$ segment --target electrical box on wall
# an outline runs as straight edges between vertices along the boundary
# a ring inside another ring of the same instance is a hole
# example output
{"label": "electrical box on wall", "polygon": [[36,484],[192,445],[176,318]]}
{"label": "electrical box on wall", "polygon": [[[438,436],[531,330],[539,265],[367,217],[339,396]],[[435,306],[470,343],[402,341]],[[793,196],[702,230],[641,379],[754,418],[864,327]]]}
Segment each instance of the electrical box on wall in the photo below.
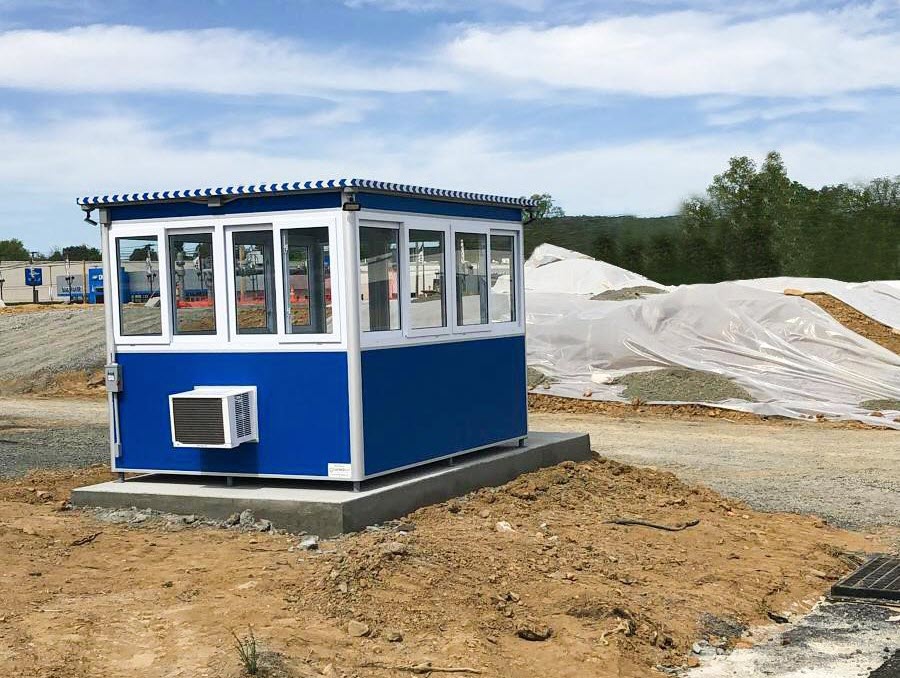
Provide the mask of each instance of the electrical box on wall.
{"label": "electrical box on wall", "polygon": [[232,449],[246,442],[259,442],[256,391],[256,386],[237,386],[233,387],[196,387],[191,391],[169,395],[172,442],[175,447],[212,448]]}

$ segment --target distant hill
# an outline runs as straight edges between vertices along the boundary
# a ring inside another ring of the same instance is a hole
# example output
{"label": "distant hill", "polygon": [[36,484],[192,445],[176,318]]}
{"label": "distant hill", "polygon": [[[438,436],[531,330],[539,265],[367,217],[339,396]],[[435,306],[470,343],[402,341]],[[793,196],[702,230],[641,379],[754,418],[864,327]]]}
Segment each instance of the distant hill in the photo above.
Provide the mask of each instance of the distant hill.
{"label": "distant hill", "polygon": [[608,242],[624,243],[646,240],[659,233],[677,233],[680,229],[680,217],[671,216],[644,218],[632,216],[566,216],[536,220],[525,227],[525,256],[528,257],[536,246],[545,242],[600,258],[610,252]]}

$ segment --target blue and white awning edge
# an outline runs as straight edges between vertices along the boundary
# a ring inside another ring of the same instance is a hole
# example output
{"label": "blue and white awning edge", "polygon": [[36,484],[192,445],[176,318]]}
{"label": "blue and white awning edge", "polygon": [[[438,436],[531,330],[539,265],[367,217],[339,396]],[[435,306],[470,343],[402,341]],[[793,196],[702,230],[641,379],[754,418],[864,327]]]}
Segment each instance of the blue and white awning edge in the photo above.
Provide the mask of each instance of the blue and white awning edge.
{"label": "blue and white awning edge", "polygon": [[518,198],[402,184],[365,179],[329,179],[302,182],[268,183],[210,188],[105,195],[101,196],[85,196],[77,199],[77,204],[83,207],[90,207],[137,202],[154,202],[171,200],[200,199],[218,196],[230,197],[235,196],[276,194],[349,188],[369,189],[393,193],[486,203],[526,208],[534,206],[534,202],[528,198]]}

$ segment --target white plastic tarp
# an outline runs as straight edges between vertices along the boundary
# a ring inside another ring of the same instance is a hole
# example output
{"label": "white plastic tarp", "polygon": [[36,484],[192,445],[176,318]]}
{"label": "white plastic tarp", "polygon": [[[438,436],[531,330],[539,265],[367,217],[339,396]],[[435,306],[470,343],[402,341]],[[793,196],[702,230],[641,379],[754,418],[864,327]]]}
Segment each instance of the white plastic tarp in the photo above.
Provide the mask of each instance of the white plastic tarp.
{"label": "white plastic tarp", "polygon": [[583,254],[552,245],[544,244],[535,248],[525,265],[525,277],[524,284],[527,292],[578,294],[590,295],[623,288],[645,286],[665,289],[665,287],[631,271],[597,260]]}
{"label": "white plastic tarp", "polygon": [[[900,429],[900,412],[884,410],[885,417],[874,417],[858,404],[869,399],[900,398],[900,356],[850,331],[809,300],[734,282],[676,287],[670,292],[627,301],[594,301],[584,294],[534,291],[527,280],[542,268],[542,285],[548,287],[555,267],[564,264],[557,287],[581,288],[570,283],[571,260],[562,259],[539,266],[526,265],[526,306],[528,362],[555,380],[550,388],[539,392],[578,398],[590,390],[592,399],[623,401],[622,387],[608,383],[615,377],[630,372],[671,367],[680,367],[722,374],[746,389],[755,401],[728,400],[714,405],[761,414],[803,418],[820,415],[835,419],[853,419]],[[604,263],[578,258],[579,266]],[[610,280],[610,290],[620,282]]]}
{"label": "white plastic tarp", "polygon": [[893,328],[900,328],[900,281],[877,281],[858,283],[848,283],[831,279],[811,278],[775,277],[774,278],[739,280],[738,284],[776,292],[782,292],[787,289],[799,290],[805,293],[826,293],[840,300],[881,323]]}

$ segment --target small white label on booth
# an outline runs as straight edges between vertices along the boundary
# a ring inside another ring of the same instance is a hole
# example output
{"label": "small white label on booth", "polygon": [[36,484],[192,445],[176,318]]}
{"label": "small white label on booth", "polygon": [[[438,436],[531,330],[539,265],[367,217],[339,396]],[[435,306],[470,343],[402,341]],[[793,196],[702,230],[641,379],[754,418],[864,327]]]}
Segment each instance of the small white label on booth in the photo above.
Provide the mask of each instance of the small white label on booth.
{"label": "small white label on booth", "polygon": [[328,477],[338,479],[351,479],[351,464],[345,463],[328,463]]}

